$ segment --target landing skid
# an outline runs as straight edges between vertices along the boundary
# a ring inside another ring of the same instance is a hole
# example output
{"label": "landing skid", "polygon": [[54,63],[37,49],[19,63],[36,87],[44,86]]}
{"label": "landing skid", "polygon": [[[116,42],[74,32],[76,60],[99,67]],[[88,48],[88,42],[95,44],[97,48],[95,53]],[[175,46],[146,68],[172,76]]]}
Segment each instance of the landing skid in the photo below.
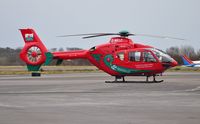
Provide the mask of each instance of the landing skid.
{"label": "landing skid", "polygon": [[143,81],[123,81],[125,82],[121,81],[105,81],[105,83],[160,83],[164,81],[162,80],[158,81],[147,81],[149,82]]}
{"label": "landing skid", "polygon": [[[124,75],[123,77],[119,77],[116,76],[114,81],[105,81],[105,83],[160,83],[164,81],[164,80],[157,81],[155,78],[156,77],[154,74],[153,79],[153,81],[149,81],[149,77],[151,76],[147,76],[146,79],[146,81],[125,81]],[[120,81],[117,79],[121,79],[122,78],[122,80]]]}

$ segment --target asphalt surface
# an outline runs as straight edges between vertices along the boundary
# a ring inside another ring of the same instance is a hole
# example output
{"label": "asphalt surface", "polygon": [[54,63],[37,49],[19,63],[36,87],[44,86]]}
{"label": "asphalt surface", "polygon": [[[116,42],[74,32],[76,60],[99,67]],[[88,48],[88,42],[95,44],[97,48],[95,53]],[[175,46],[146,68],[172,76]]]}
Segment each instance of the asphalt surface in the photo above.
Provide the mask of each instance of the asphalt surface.
{"label": "asphalt surface", "polygon": [[[170,72],[159,78],[166,80],[161,83],[104,83],[105,80],[112,80],[115,79],[103,73],[80,73],[56,75],[42,75],[42,77],[36,78],[30,77],[29,75],[17,76],[0,76],[0,124],[200,124],[200,73],[180,73]],[[127,80],[141,81],[146,79],[143,77],[128,77]]]}

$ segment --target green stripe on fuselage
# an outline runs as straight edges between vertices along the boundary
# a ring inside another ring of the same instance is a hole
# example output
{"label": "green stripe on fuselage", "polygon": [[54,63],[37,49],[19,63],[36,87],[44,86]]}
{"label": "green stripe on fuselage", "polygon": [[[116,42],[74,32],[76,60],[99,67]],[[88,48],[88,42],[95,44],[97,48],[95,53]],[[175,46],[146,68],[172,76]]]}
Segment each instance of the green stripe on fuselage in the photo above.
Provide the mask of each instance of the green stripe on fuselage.
{"label": "green stripe on fuselage", "polygon": [[140,73],[151,72],[148,70],[140,70],[130,69],[125,67],[114,65],[112,63],[114,59],[113,59],[112,55],[108,54],[110,55],[106,55],[104,58],[104,62],[106,65],[107,66],[113,70],[121,74],[129,74]]}

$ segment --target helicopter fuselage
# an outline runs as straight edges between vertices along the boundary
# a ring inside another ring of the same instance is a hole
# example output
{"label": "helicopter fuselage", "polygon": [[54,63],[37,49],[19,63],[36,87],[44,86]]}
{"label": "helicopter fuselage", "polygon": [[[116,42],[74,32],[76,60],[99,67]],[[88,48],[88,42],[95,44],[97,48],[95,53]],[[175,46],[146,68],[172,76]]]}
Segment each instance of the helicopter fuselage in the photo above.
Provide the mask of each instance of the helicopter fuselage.
{"label": "helicopter fuselage", "polygon": [[87,50],[74,51],[62,52],[54,52],[52,53],[55,59],[74,59],[78,58],[87,59],[94,65],[101,70],[113,76],[150,76],[158,74],[163,72],[167,69],[171,67],[177,66],[177,62],[170,57],[166,55],[167,56],[164,56],[167,61],[161,61],[162,58],[157,58],[162,55],[156,55],[160,52],[162,52],[159,54],[164,54],[166,53],[160,51],[156,53],[158,50],[150,46],[134,43],[131,39],[124,37],[115,37],[111,39],[109,43],[104,44],[92,47],[91,49]]}

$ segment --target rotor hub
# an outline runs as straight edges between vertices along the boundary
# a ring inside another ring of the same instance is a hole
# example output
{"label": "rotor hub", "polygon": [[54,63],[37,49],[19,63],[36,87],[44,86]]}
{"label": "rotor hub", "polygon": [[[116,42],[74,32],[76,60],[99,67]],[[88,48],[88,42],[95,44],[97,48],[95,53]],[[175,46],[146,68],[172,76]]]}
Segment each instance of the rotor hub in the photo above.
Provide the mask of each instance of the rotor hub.
{"label": "rotor hub", "polygon": [[121,32],[120,30],[119,35],[123,37],[128,37],[130,34],[128,31],[124,30],[122,31]]}
{"label": "rotor hub", "polygon": [[37,55],[37,52],[33,51],[31,54],[32,57],[37,57],[38,53]]}

